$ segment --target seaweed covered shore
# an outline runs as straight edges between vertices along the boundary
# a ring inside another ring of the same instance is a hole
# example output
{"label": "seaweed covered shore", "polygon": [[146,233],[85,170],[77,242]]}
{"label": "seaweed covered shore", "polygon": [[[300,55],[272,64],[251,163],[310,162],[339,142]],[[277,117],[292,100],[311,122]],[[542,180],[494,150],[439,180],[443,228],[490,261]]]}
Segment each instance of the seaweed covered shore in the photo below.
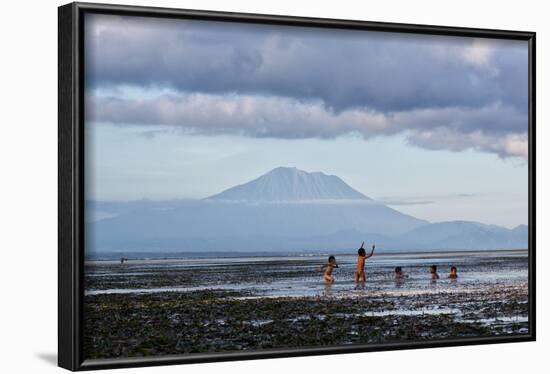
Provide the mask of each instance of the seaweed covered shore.
{"label": "seaweed covered shore", "polygon": [[434,340],[452,338],[494,336],[506,334],[524,334],[528,332],[528,289],[525,281],[512,286],[506,285],[417,293],[350,291],[303,297],[271,297],[259,295],[247,290],[204,290],[184,292],[109,294],[86,295],[84,305],[84,353],[86,358],[109,358],[238,351],[277,348],[315,347],[349,344],[372,344],[396,341]]}

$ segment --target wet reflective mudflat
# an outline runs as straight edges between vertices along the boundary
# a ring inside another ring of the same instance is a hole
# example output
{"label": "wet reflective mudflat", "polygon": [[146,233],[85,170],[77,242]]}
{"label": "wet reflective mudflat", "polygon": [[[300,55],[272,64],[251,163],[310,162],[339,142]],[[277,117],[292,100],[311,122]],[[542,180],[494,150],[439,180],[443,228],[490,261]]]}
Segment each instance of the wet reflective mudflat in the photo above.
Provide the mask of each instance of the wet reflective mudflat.
{"label": "wet reflective mudflat", "polygon": [[[528,333],[528,251],[505,251],[399,254],[378,254],[366,261],[366,287],[356,289],[354,274],[357,260],[355,255],[336,255],[339,267],[334,270],[335,284],[325,285],[319,267],[327,261],[326,256],[267,256],[199,258],[132,259],[121,265],[119,261],[90,261],[85,264],[84,333],[84,353],[86,358],[106,358],[287,348],[330,346],[348,344],[370,344],[470,337],[480,337]],[[440,280],[430,281],[429,265],[437,265]],[[400,265],[407,276],[404,280],[395,280],[393,269]],[[458,280],[447,278],[450,266],[458,267]]]}

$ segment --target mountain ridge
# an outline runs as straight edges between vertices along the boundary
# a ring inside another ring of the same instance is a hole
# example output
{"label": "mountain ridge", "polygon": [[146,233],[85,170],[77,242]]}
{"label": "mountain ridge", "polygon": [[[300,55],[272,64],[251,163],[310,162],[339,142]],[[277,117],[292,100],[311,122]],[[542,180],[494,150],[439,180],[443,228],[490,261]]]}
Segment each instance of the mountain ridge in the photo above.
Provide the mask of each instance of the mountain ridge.
{"label": "mountain ridge", "polygon": [[219,193],[205,199],[210,200],[256,201],[304,201],[327,200],[373,200],[351,187],[341,179],[334,175],[328,175],[322,172],[308,172],[292,167],[278,167],[264,174],[257,178],[239,185],[229,188]]}
{"label": "mountain ridge", "polygon": [[250,181],[230,188],[204,199],[161,201],[140,200],[133,202],[86,202],[87,214],[97,212],[100,219],[86,219],[87,251],[153,250],[162,251],[287,251],[319,249],[328,250],[352,248],[358,240],[375,241],[386,250],[411,250],[510,249],[527,248],[528,228],[522,224],[512,229],[470,221],[458,220],[432,223],[400,212],[370,198],[349,186],[339,177],[319,172],[310,173],[294,168],[278,167]]}

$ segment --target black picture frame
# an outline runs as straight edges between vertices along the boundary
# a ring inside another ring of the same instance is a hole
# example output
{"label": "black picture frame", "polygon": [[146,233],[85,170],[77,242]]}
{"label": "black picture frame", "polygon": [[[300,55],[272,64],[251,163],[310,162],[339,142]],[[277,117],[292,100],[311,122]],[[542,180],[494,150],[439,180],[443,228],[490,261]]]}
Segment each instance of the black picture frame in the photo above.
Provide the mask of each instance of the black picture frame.
{"label": "black picture frame", "polygon": [[[535,32],[450,27],[301,17],[145,7],[82,3],[71,3],[58,8],[58,362],[59,366],[74,371],[83,370],[240,360],[378,351],[534,341],[536,337],[535,256],[535,102],[535,76]],[[112,14],[130,16],[160,17],[280,25],[311,26],[325,28],[367,30],[407,33],[511,39],[527,41],[529,46],[529,126],[528,130],[529,194],[529,253],[528,257],[529,273],[529,334],[518,336],[504,336],[452,339],[441,341],[432,341],[327,347],[308,349],[278,349],[241,353],[217,353],[138,358],[84,360],[82,353],[83,324],[82,320],[84,244],[84,77],[84,15],[90,13]]]}

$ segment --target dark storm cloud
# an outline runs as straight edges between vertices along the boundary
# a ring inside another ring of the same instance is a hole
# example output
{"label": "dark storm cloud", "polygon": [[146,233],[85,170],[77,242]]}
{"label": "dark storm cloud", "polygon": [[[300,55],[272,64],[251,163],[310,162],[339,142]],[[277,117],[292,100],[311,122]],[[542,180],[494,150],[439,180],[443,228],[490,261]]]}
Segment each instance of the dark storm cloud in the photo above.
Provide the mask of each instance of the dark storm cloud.
{"label": "dark storm cloud", "polygon": [[[141,124],[165,124],[183,127],[187,131],[205,133],[236,133],[248,136],[287,138],[329,138],[352,132],[365,137],[406,133],[410,144],[430,149],[448,149],[456,151],[470,148],[496,153],[502,156],[526,156],[527,106],[527,44],[519,42],[288,27],[279,27],[207,22],[128,18],[109,16],[87,16],[87,82],[88,94],[87,119],[95,121]],[[172,93],[140,98],[105,94],[121,87],[134,87],[147,93],[169,88]]]}
{"label": "dark storm cloud", "polygon": [[527,87],[526,44],[515,42],[494,42],[460,38],[391,34],[383,33],[234,24],[226,23],[90,16],[88,20],[87,57],[88,83],[90,87],[101,87],[124,84],[142,86],[170,87],[184,92],[259,94],[284,96],[304,100],[321,99],[327,107],[337,110],[353,107],[367,107],[384,111],[451,106],[479,107],[497,101],[525,110]]}

